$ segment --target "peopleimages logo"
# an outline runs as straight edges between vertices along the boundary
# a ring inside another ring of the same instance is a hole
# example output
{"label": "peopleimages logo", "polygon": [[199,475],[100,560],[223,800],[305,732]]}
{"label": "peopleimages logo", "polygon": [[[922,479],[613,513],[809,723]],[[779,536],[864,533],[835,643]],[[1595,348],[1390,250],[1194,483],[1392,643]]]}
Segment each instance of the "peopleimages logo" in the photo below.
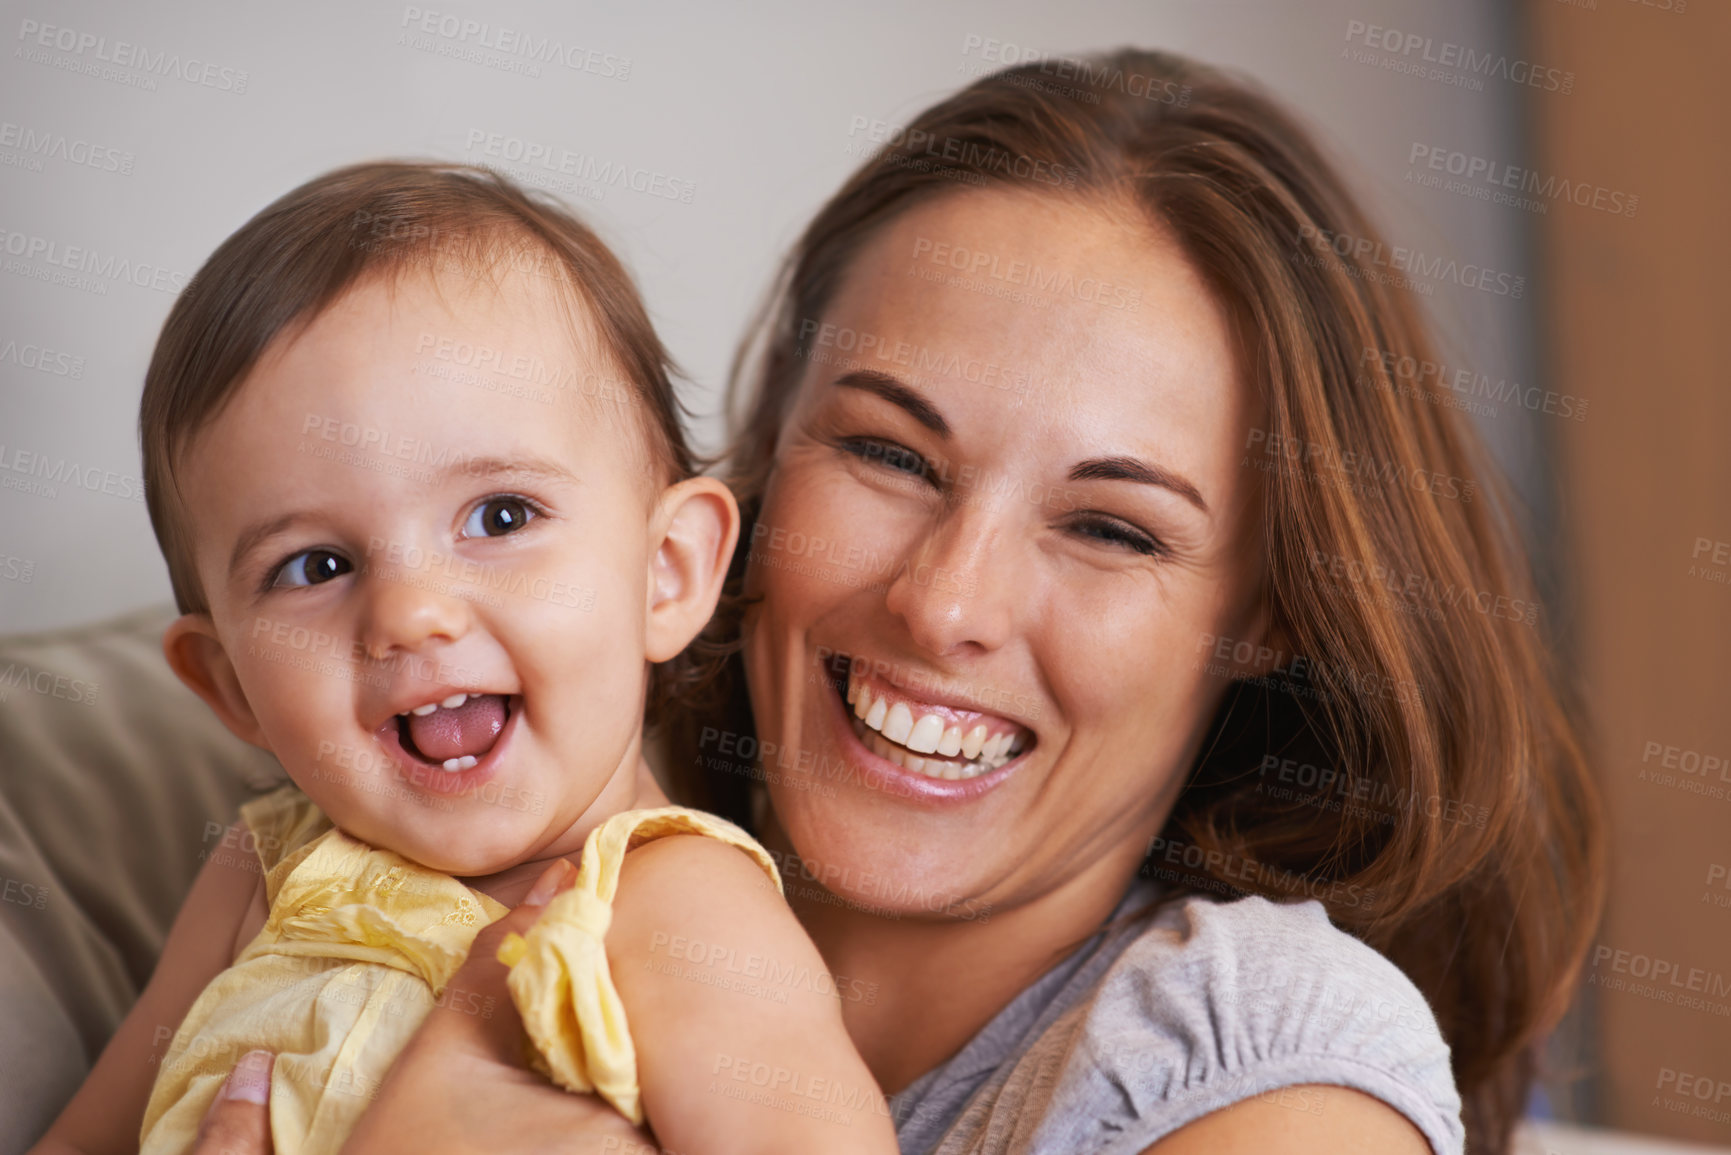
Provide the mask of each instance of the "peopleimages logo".
{"label": "peopleimages logo", "polygon": [[142,479],[93,466],[84,466],[65,458],[52,458],[48,455],[19,449],[0,443],[0,488],[12,489],[50,498],[58,496],[57,485],[139,502],[145,499]]}
{"label": "peopleimages logo", "polygon": [[[1633,194],[1583,182],[1574,181],[1441,146],[1414,142],[1409,151],[1408,165],[1419,166],[1418,183],[1530,211],[1547,212],[1549,202],[1559,201],[1616,215],[1634,217],[1640,199]],[[1461,179],[1446,183],[1432,172]]]}
{"label": "peopleimages logo", "polygon": [[[1499,79],[1567,96],[1573,92],[1575,73],[1490,51],[1481,52],[1470,47],[1421,34],[1348,19],[1342,55],[1348,55],[1354,45],[1388,55],[1380,62],[1352,57],[1360,63],[1380,63],[1391,70],[1423,74],[1430,79],[1447,80],[1463,87],[1482,88],[1483,79]],[[1479,82],[1472,85],[1461,84],[1465,79]]]}
{"label": "peopleimages logo", "polygon": [[1300,225],[1298,239],[1309,243],[1319,257],[1350,258],[1353,263],[1335,262],[1338,270],[1356,279],[1360,276],[1381,280],[1428,295],[1431,287],[1416,283],[1413,278],[1455,284],[1462,287],[1517,299],[1524,297],[1525,278],[1474,263],[1465,263],[1397,245],[1391,246],[1377,240],[1324,230],[1307,221]]}
{"label": "peopleimages logo", "polygon": [[101,144],[54,131],[42,130],[8,121],[0,121],[0,149],[12,150],[11,156],[17,158],[0,157],[0,163],[18,167],[26,160],[31,171],[41,171],[41,160],[57,160],[71,165],[127,175],[132,173],[135,161],[134,154],[111,145]]}
{"label": "peopleimages logo", "polygon": [[[454,48],[471,49],[481,53],[495,53],[501,61],[525,65],[551,64],[609,79],[628,81],[632,62],[629,58],[610,54],[518,29],[411,5],[404,8],[400,27],[409,33],[438,38]],[[460,51],[455,53],[437,52],[463,59],[469,59]],[[484,56],[470,60],[475,63],[492,63]],[[423,48],[431,46],[412,42],[411,47]]]}
{"label": "peopleimages logo", "polygon": [[[57,25],[22,19],[16,39],[22,43],[14,56],[76,72],[84,72],[110,79],[99,66],[108,65],[153,77],[178,79],[187,83],[236,94],[246,93],[249,72],[163,49],[153,51],[150,47]],[[56,58],[51,51],[66,54]]]}
{"label": "peopleimages logo", "polygon": [[50,238],[12,230],[0,225],[0,252],[19,261],[8,262],[6,271],[26,275],[41,274],[38,279],[50,279],[46,270],[31,271],[30,263],[37,262],[74,276],[85,275],[101,279],[89,282],[101,288],[103,280],[113,282],[124,281],[140,287],[178,294],[190,278],[187,274],[158,265],[140,262],[83,246],[67,245]]}

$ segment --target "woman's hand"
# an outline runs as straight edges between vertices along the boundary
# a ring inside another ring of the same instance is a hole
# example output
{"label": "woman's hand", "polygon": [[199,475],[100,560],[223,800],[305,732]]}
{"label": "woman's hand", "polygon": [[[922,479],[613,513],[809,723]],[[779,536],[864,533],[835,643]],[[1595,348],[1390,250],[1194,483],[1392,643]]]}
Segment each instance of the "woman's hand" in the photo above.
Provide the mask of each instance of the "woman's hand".
{"label": "woman's hand", "polygon": [[[612,1155],[648,1155],[656,1150],[651,1140],[599,1098],[560,1090],[523,1066],[523,1030],[506,984],[507,968],[494,958],[500,943],[508,932],[527,933],[547,903],[575,880],[575,869],[562,858],[546,870],[520,906],[478,934],[467,960],[451,980],[449,997],[434,1009],[396,1061],[370,1107],[343,1148],[344,1155],[383,1155],[404,1151],[442,1155],[475,1152],[547,1151],[608,1152]],[[253,1150],[241,1147],[237,1155],[257,1155]]]}
{"label": "woman's hand", "polygon": [[201,1124],[192,1155],[272,1155],[273,1147],[268,1114],[268,1101],[274,1055],[265,1051],[252,1051],[243,1056],[224,1082]]}
{"label": "woman's hand", "polygon": [[[343,1150],[346,1155],[368,1155],[411,1150],[432,1155],[526,1150],[605,1151],[613,1155],[651,1155],[658,1150],[648,1136],[595,1096],[565,1093],[521,1065],[523,1031],[505,982],[507,969],[494,958],[499,944],[509,932],[526,933],[550,899],[575,880],[575,869],[562,859],[544,873],[520,906],[478,935],[467,960],[449,985],[457,995],[433,1010],[399,1058]],[[245,1054],[223,1085],[201,1125],[193,1155],[273,1155],[268,1110],[273,1055],[263,1050]]]}

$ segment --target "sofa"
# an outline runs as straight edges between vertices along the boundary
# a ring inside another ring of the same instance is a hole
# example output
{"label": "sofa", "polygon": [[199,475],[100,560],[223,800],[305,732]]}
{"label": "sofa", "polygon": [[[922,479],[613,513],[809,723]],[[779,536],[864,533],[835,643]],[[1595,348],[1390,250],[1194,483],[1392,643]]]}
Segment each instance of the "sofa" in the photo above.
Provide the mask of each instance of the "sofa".
{"label": "sofa", "polygon": [[168,669],[159,640],[174,610],[158,607],[88,626],[0,638],[0,1104],[0,1155],[22,1152],[48,1127],[78,1086],[148,979],[175,914],[216,837],[235,819],[238,804],[287,780],[273,757],[234,738]]}

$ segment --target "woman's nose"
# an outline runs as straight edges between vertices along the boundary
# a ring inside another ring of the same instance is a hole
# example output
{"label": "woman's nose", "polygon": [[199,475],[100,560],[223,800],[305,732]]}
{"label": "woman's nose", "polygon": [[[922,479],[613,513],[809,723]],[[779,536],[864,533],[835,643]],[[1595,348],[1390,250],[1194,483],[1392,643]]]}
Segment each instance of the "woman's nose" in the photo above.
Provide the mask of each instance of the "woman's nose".
{"label": "woman's nose", "polygon": [[472,608],[469,601],[438,590],[438,580],[415,581],[415,575],[399,570],[387,576],[376,571],[366,577],[370,587],[359,638],[370,658],[383,659],[395,652],[416,652],[431,644],[455,642],[466,635],[472,622]]}
{"label": "woman's nose", "polygon": [[970,649],[988,653],[1004,645],[1014,624],[1013,599],[1023,584],[1004,573],[1008,552],[1007,531],[1001,514],[980,506],[963,506],[947,509],[900,563],[886,594],[886,607],[904,621],[915,643],[934,655],[952,655]]}

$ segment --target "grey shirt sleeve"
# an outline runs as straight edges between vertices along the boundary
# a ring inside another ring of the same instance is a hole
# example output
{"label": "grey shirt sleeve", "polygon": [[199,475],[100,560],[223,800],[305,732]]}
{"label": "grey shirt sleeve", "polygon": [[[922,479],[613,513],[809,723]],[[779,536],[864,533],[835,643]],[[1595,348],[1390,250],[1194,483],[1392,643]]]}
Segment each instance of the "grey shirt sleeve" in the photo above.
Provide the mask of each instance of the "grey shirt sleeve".
{"label": "grey shirt sleeve", "polygon": [[1439,1155],[1461,1155],[1465,1141],[1447,1047],[1423,996],[1398,968],[1374,950],[1331,925],[1320,903],[1274,903],[1254,897],[1224,903],[1193,896],[1170,904],[1120,951],[1100,978],[1065,1007],[1049,1006],[1046,1025],[979,1084],[932,1150],[938,1155],[1045,1155],[1057,1152],[1132,1155],[1205,1114],[1258,1095],[1293,1110],[1320,1111],[1322,1097],[1290,1089],[1301,1083],[1352,1087],[1383,1101],[1412,1121]]}

